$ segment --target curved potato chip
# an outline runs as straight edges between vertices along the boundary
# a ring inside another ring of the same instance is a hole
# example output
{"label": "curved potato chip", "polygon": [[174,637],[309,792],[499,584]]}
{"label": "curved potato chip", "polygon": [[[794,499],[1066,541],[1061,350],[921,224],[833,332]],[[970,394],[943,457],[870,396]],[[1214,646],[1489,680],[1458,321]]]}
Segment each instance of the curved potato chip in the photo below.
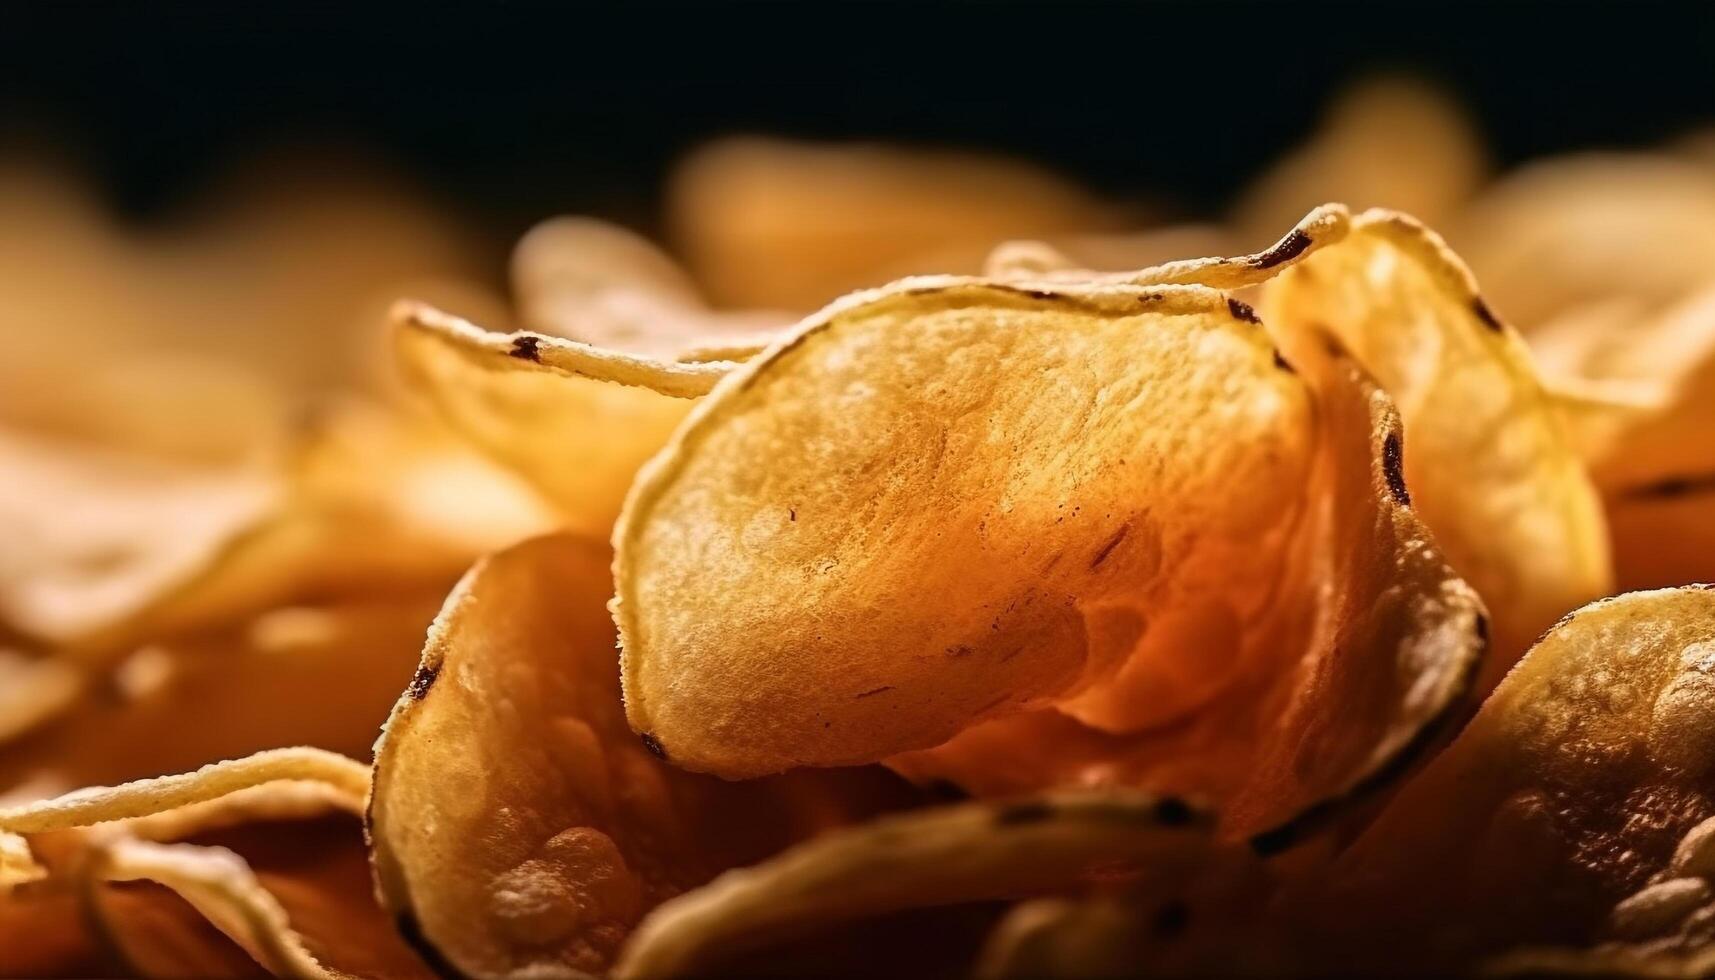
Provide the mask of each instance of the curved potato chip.
{"label": "curved potato chip", "polygon": [[1294,331],[1322,328],[1334,333],[1399,404],[1412,452],[1406,461],[1405,482],[1450,564],[1476,588],[1495,617],[1495,646],[1480,686],[1489,690],[1533,638],[1568,610],[1612,591],[1612,570],[1600,501],[1531,365],[1527,351],[1480,297],[1469,271],[1435,234],[1405,215],[1375,209],[1357,217],[1350,237],[1284,273],[1264,294],[1265,319],[1290,338]]}
{"label": "curved potato chip", "polygon": [[20,631],[61,640],[128,616],[215,561],[223,548],[279,505],[282,491],[261,473],[192,467],[124,454],[78,449],[29,437],[0,433],[0,523],[8,545],[0,559],[0,618]]}
{"label": "curved potato chip", "polygon": [[831,832],[756,866],[730,871],[709,884],[665,904],[645,919],[632,937],[613,973],[617,977],[673,977],[691,972],[701,960],[732,947],[757,944],[815,923],[857,918],[903,907],[956,903],[1069,889],[1088,882],[1125,875],[1183,875],[1200,861],[1210,844],[1211,820],[1177,800],[1122,792],[954,805],[880,819],[858,827]]}
{"label": "curved potato chip", "polygon": [[1121,217],[1059,177],[1029,165],[997,158],[866,144],[824,145],[763,138],[731,138],[706,145],[681,162],[669,181],[667,218],[671,238],[717,304],[742,308],[810,309],[832,296],[903,275],[930,272],[976,272],[986,251],[1002,239],[1110,229]]}
{"label": "curved potato chip", "polygon": [[110,784],[183,771],[209,759],[230,758],[281,745],[306,744],[367,760],[378,724],[413,671],[424,630],[439,604],[439,595],[420,595],[273,611],[228,629],[165,641],[135,654],[111,670],[78,674],[88,694],[68,710],[0,748],[0,793],[35,797],[89,784]]}
{"label": "curved potato chip", "polygon": [[1293,560],[1279,575],[1303,591],[1275,597],[1280,610],[1260,628],[1268,638],[1264,655],[1243,661],[1240,678],[1213,692],[1168,731],[1115,734],[1099,730],[1109,716],[1137,712],[1137,702],[1171,688],[1151,673],[1182,674],[1179,649],[1208,649],[1221,634],[1205,617],[1160,616],[1155,628],[1167,630],[1161,665],[1136,654],[1109,683],[1060,704],[1059,711],[1041,711],[976,726],[935,749],[894,757],[889,765],[917,780],[949,778],[982,795],[1007,795],[1046,785],[1136,785],[1190,792],[1220,802],[1223,834],[1250,837],[1263,854],[1293,846],[1358,800],[1396,777],[1457,718],[1486,649],[1487,625],[1479,599],[1448,567],[1411,508],[1400,474],[1402,439],[1398,414],[1372,381],[1341,354],[1308,346],[1294,357],[1317,397],[1321,447],[1305,493],[1314,502]]}
{"label": "curved potato chip", "polygon": [[[195,835],[190,842],[165,844],[128,838],[114,840],[97,850],[88,874],[105,882],[151,881],[170,889],[276,977],[429,977],[434,973],[410,952],[374,899],[363,838],[357,820],[341,817],[258,823]],[[185,951],[169,947],[166,936],[150,923],[133,924],[130,913],[136,902],[115,902],[117,889],[110,885],[94,889],[94,905],[109,937],[133,964],[152,974],[188,972]],[[205,954],[207,944],[190,943],[190,952]]]}
{"label": "curved potato chip", "polygon": [[0,809],[0,832],[24,835],[142,817],[208,801],[262,784],[280,781],[307,781],[325,783],[340,793],[342,803],[353,812],[362,812],[369,789],[369,769],[361,763],[338,754],[307,747],[271,749],[246,757],[206,765],[193,772],[144,779],[112,787],[88,787],[56,798]]}
{"label": "curved potato chip", "polygon": [[707,393],[733,366],[725,362],[681,363],[658,361],[538,334],[495,334],[418,304],[400,303],[394,311],[398,359],[408,379],[458,432],[541,489],[575,530],[606,531],[639,465],[661,446],[690,407],[686,400]]}
{"label": "curved potato chip", "polygon": [[1323,201],[1340,200],[1357,207],[1383,206],[1415,214],[1433,223],[1448,215],[1478,188],[1487,168],[1480,142],[1469,117],[1442,92],[1418,79],[1385,76],[1368,79],[1340,94],[1308,142],[1278,162],[1239,196],[1232,220],[1246,237],[1266,235]]}
{"label": "curved potato chip", "polygon": [[1077,267],[1070,258],[1042,242],[1013,242],[1002,245],[990,254],[986,267],[988,274],[1001,277],[1088,283],[1107,283],[1139,286],[1162,285],[1196,285],[1227,290],[1235,290],[1257,285],[1272,279],[1320,251],[1344,240],[1351,231],[1351,214],[1342,204],[1322,204],[1309,211],[1291,230],[1266,249],[1256,253],[1234,257],[1210,257],[1169,261],[1139,270],[1100,273]]}
{"label": "curved potato chip", "polygon": [[1449,235],[1485,284],[1485,292],[1528,332],[1559,314],[1594,300],[1626,295],[1654,306],[1673,301],[1691,289],[1705,285],[1715,264],[1715,172],[1697,163],[1651,154],[1588,153],[1561,157],[1521,168],[1491,187],[1463,212]]}
{"label": "curved potato chip", "polygon": [[[943,776],[987,794],[1105,783],[1204,796],[1222,803],[1225,833],[1291,843],[1301,818],[1390,774],[1459,699],[1483,644],[1480,604],[1437,556],[1396,488],[1399,438],[1387,400],[1345,367],[1312,363],[1313,385],[1281,361],[1245,306],[1205,287],[1004,285],[959,279],[917,279],[839,301],[724,384],[641,477],[617,530],[616,599],[629,718],[679,764],[731,776],[876,759],[954,741],[889,763],[917,780]],[[1325,441],[1310,418],[1318,386],[1327,388]],[[1360,691],[1368,703],[1363,717],[1330,709]],[[1329,488],[1334,504],[1312,503],[1306,484]],[[1202,424],[1223,435],[1218,443],[1197,438]],[[1230,259],[1220,273],[1248,276]]]}
{"label": "curved potato chip", "polygon": [[[0,571],[0,616],[87,659],[101,659],[162,635],[220,625],[238,616],[286,603],[445,585],[476,555],[545,528],[552,520],[544,504],[516,479],[481,458],[426,418],[362,402],[336,405],[303,430],[275,464],[235,470],[195,471],[147,460],[104,456],[19,441],[9,462],[22,468],[13,499],[0,501],[0,518],[22,544]],[[0,438],[0,451],[15,446]]]}
{"label": "curved potato chip", "polygon": [[406,930],[465,975],[489,977],[602,972],[637,919],[651,907],[729,867],[757,860],[818,830],[915,800],[903,783],[884,771],[810,772],[740,784],[680,772],[658,760],[656,747],[629,730],[620,701],[613,626],[604,606],[611,590],[609,550],[597,541],[559,536],[539,538],[485,558],[454,591],[430,634],[416,678],[400,699],[378,746],[369,822],[381,895]]}
{"label": "curved potato chip", "polygon": [[[1353,957],[1330,966],[1376,968],[1407,954],[1426,971],[1453,969],[1519,944],[1583,946],[1600,938],[1604,927],[1627,931],[1679,924],[1665,912],[1655,920],[1623,902],[1646,886],[1710,871],[1690,832],[1715,814],[1709,776],[1715,756],[1715,590],[1693,587],[1630,594],[1586,605],[1549,632],[1509,674],[1456,742],[1400,793],[1324,879],[1285,901],[1286,909],[1313,910],[1313,922],[1296,924],[1318,954]],[[1694,906],[1667,904],[1689,914]]]}
{"label": "curved potato chip", "polygon": [[791,322],[791,315],[766,312],[717,312],[710,310],[685,271],[645,238],[618,226],[590,218],[560,217],[537,224],[516,246],[511,265],[513,288],[524,324],[534,330],[580,341],[599,347],[649,356],[687,360],[681,352],[760,333]]}
{"label": "curved potato chip", "polygon": [[[1278,562],[1300,508],[1231,488],[1299,486],[1311,455],[1308,399],[1296,377],[1275,365],[1273,347],[1216,292],[1185,287],[1045,290],[927,277],[848,297],[806,321],[794,336],[738,372],[641,476],[614,535],[627,712],[679,764],[736,778],[809,765],[853,764],[939,743],[976,720],[1072,692],[1084,673],[1114,670],[1142,631],[1136,604],[1201,585],[1215,595],[1231,594],[1236,615],[1254,614],[1266,592],[1258,579]],[[1185,453],[1193,405],[1219,412],[1225,440]],[[1154,499],[1138,500],[1137,486],[1162,488]]]}

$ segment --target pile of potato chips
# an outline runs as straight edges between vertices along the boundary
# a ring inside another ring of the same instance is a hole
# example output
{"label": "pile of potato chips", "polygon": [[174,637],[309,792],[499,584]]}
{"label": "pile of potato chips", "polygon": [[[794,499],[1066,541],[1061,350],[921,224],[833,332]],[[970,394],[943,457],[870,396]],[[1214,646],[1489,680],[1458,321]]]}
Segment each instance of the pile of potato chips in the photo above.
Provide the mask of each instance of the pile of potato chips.
{"label": "pile of potato chips", "polygon": [[1465,116],[1432,90],[1385,78],[1355,89],[1218,223],[1183,226],[1020,163],[935,151],[729,139],[687,157],[665,191],[668,252],[628,229],[575,216],[544,221],[513,249],[509,300],[483,284],[484,250],[428,199],[378,171],[275,162],[161,229],[118,227],[58,165],[11,159],[0,176],[0,976],[567,977],[776,976],[1715,975],[1715,590],[1715,458],[1715,160],[1706,135],[1647,152],[1547,159],[1495,177]]}

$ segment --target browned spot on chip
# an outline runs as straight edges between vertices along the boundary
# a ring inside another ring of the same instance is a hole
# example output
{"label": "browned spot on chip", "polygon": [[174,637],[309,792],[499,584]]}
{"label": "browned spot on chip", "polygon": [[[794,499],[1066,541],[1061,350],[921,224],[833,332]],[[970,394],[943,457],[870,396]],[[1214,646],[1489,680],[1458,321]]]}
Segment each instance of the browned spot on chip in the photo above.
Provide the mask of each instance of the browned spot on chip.
{"label": "browned spot on chip", "polygon": [[540,342],[539,337],[525,335],[514,338],[512,347],[509,352],[510,356],[532,362],[540,362],[540,355],[538,349]]}
{"label": "browned spot on chip", "polygon": [[1479,320],[1490,329],[1500,333],[1504,328],[1502,322],[1481,296],[1475,296],[1472,302],[1473,311]]}
{"label": "browned spot on chip", "polygon": [[1295,229],[1268,250],[1256,256],[1253,261],[1255,267],[1259,269],[1273,268],[1296,257],[1312,244],[1312,238],[1300,229]]}
{"label": "browned spot on chip", "polygon": [[1403,455],[1401,438],[1398,432],[1390,432],[1385,438],[1382,457],[1384,473],[1389,489],[1395,500],[1404,506],[1410,506],[1410,497],[1403,473]]}
{"label": "browned spot on chip", "polygon": [[1131,529],[1130,523],[1122,525],[1102,546],[1094,556],[1089,566],[1093,569],[1099,567],[1111,554],[1125,538]]}
{"label": "browned spot on chip", "polygon": [[1671,477],[1638,487],[1627,492],[1626,496],[1639,498],[1660,497],[1666,498],[1687,496],[1707,492],[1715,492],[1715,474],[1699,474]]}
{"label": "browned spot on chip", "polygon": [[640,734],[640,739],[645,748],[654,756],[663,760],[668,759],[668,753],[657,737],[651,733],[645,732]]}
{"label": "browned spot on chip", "polygon": [[433,663],[425,662],[420,664],[413,676],[407,689],[408,695],[414,700],[420,700],[425,697],[437,679],[439,672],[439,663]]}
{"label": "browned spot on chip", "polygon": [[1238,299],[1228,296],[1227,301],[1228,308],[1234,318],[1252,323],[1261,323],[1260,319],[1250,305]]}
{"label": "browned spot on chip", "polygon": [[893,685],[885,685],[858,693],[855,697],[861,699],[876,695],[893,689]]}

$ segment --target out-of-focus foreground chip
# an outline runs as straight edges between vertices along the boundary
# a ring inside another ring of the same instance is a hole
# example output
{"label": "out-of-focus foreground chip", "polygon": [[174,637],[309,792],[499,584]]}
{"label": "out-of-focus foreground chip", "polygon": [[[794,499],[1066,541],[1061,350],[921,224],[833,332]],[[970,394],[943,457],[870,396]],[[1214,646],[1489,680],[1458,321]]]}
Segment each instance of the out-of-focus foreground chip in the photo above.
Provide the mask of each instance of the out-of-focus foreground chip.
{"label": "out-of-focus foreground chip", "polygon": [[432,631],[415,679],[400,699],[378,747],[370,827],[382,899],[408,930],[462,974],[484,977],[602,973],[644,912],[728,868],[755,861],[820,830],[914,801],[908,786],[882,769],[804,772],[738,784],[679,771],[659,758],[659,745],[638,738],[627,725],[620,699],[613,626],[605,606],[610,590],[608,547],[598,541],[562,536],[539,538],[484,559],[452,594]]}

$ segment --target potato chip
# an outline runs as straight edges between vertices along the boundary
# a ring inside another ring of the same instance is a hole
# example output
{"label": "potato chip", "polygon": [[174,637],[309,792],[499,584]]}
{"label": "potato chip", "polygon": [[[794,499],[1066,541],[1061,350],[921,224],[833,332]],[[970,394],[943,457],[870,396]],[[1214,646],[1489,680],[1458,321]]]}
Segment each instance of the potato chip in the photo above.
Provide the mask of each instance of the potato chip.
{"label": "potato chip", "polygon": [[1317,394],[1323,444],[1307,490],[1312,509],[1293,559],[1279,574],[1305,592],[1276,598],[1279,608],[1261,629],[1270,638],[1263,654],[1243,662],[1241,677],[1210,693],[1166,734],[1111,734],[1111,719],[1138,712],[1139,701],[1172,689],[1159,675],[1184,676],[1175,647],[1207,649],[1223,627],[1203,616],[1160,616],[1162,663],[1149,661],[1141,648],[1110,682],[1046,710],[976,726],[936,749],[896,757],[889,764],[915,779],[949,778],[982,795],[1007,795],[1042,785],[1134,785],[1174,787],[1222,802],[1222,829],[1228,835],[1252,835],[1255,848],[1268,854],[1297,844],[1347,805],[1397,776],[1454,719],[1486,649],[1487,623],[1475,594],[1449,570],[1410,508],[1400,475],[1400,419],[1385,396],[1345,356],[1309,345],[1293,354],[1298,368]]}
{"label": "potato chip", "polygon": [[757,866],[731,871],[704,887],[665,904],[642,922],[615,968],[615,977],[671,977],[692,973],[698,964],[735,947],[757,945],[816,923],[856,918],[902,907],[944,904],[1062,890],[1093,881],[1130,876],[1181,877],[1205,855],[1212,822],[1177,800],[1117,792],[947,806],[872,821],[864,826],[828,833]]}
{"label": "potato chip", "polygon": [[1560,374],[1576,384],[1616,387],[1630,384],[1639,389],[1659,388],[1659,402],[1621,413],[1618,432],[1599,450],[1588,454],[1596,481],[1607,490],[1634,489],[1678,477],[1715,472],[1715,451],[1703,436],[1715,429],[1715,289],[1706,287],[1651,315],[1643,315],[1636,304],[1612,305],[1581,321],[1558,322],[1546,337],[1532,339],[1539,352],[1557,360]]}
{"label": "potato chip", "polygon": [[275,976],[305,978],[360,976],[385,977],[430,977],[434,972],[411,952],[376,903],[370,886],[367,853],[357,820],[344,816],[268,823],[253,822],[237,828],[201,833],[180,844],[122,837],[98,848],[88,874],[105,883],[93,889],[92,900],[105,933],[132,965],[148,975],[181,975],[207,970],[206,958],[219,955],[217,943],[183,926],[174,931],[157,921],[134,921],[141,903],[160,905],[166,896],[145,894],[115,883],[145,881],[164,887]]}
{"label": "potato chip", "polygon": [[1488,690],[1539,632],[1571,608],[1612,591],[1612,573],[1600,501],[1536,376],[1524,346],[1483,301],[1468,270],[1434,233],[1406,216],[1378,209],[1359,216],[1349,238],[1285,272],[1264,294],[1264,319],[1285,333],[1322,326],[1335,334],[1399,404],[1411,453],[1406,459],[1405,480],[1425,521],[1454,568],[1476,588],[1495,617],[1495,645],[1480,687]]}
{"label": "potato chip", "polygon": [[1643,888],[1709,873],[1690,832],[1715,814],[1708,775],[1712,759],[1710,714],[1715,708],[1715,593],[1704,587],[1627,594],[1583,607],[1550,631],[1501,684],[1458,740],[1396,798],[1311,894],[1288,896],[1285,909],[1317,909],[1315,925],[1298,924],[1316,955],[1353,957],[1340,967],[1396,963],[1403,950],[1426,971],[1447,970],[1518,944],[1582,946],[1601,939],[1604,928],[1620,930],[1623,939],[1673,932],[1697,903],[1669,902],[1660,915],[1623,905]]}
{"label": "potato chip", "polygon": [[24,835],[147,816],[220,798],[251,787],[279,781],[306,781],[324,783],[343,794],[344,805],[353,812],[361,812],[370,785],[367,767],[347,757],[320,749],[298,747],[266,750],[247,757],[209,764],[195,771],[140,780],[113,787],[89,787],[59,797],[0,810],[0,832]]}
{"label": "potato chip", "polygon": [[77,449],[34,438],[0,433],[0,525],[6,532],[7,547],[0,557],[0,619],[22,632],[63,640],[130,615],[207,566],[233,540],[279,505],[281,490],[260,472],[215,470],[117,453]]}
{"label": "potato chip", "polygon": [[1704,285],[1715,268],[1715,171],[1698,163],[1655,154],[1587,153],[1560,157],[1520,168],[1478,197],[1450,229],[1450,237],[1481,278],[1489,298],[1527,332],[1558,315],[1592,301],[1626,295],[1654,306],[1674,301],[1690,289]]}
{"label": "potato chip", "polygon": [[658,746],[629,730],[620,701],[613,626],[604,606],[611,590],[609,550],[597,541],[561,536],[539,538],[483,559],[454,592],[432,630],[416,677],[400,699],[378,747],[370,823],[381,895],[406,930],[465,975],[495,976],[604,970],[639,917],[650,908],[730,867],[756,860],[816,831],[915,799],[903,784],[885,771],[807,772],[759,782],[733,783],[685,773],[661,762]]}
{"label": "potato chip", "polygon": [[764,311],[718,313],[709,309],[696,287],[674,261],[641,236],[609,223],[587,218],[560,217],[538,224],[516,245],[511,264],[513,287],[524,324],[533,330],[584,342],[597,347],[654,357],[683,359],[680,352],[761,333],[790,323],[792,316]]}
{"label": "potato chip", "polygon": [[567,527],[603,533],[612,520],[638,466],[662,445],[691,405],[685,400],[707,393],[733,366],[725,362],[673,363],[607,350],[540,334],[495,334],[421,305],[401,304],[395,311],[397,355],[406,377],[455,429],[503,464],[513,467],[558,506]]}
{"label": "potato chip", "polygon": [[439,604],[439,592],[269,611],[231,627],[159,641],[109,668],[70,671],[86,695],[25,735],[0,744],[0,792],[17,803],[85,785],[110,784],[184,771],[211,759],[231,758],[282,745],[305,744],[367,760],[379,723],[414,669],[424,630]]}
{"label": "potato chip", "polygon": [[[1457,700],[1483,643],[1480,605],[1438,558],[1397,489],[1398,435],[1385,399],[1345,369],[1312,365],[1313,384],[1282,361],[1246,306],[1202,286],[1012,284],[946,278],[911,280],[839,301],[724,384],[642,476],[615,533],[619,622],[629,718],[680,765],[733,777],[805,766],[864,762],[956,739],[943,749],[891,761],[913,778],[947,777],[985,793],[1102,783],[1197,794],[1226,803],[1224,833],[1291,842],[1288,824],[1383,775]],[[1241,259],[1167,270],[1241,279]],[[1361,690],[1373,715],[1327,713]],[[1305,485],[1332,488],[1329,509]],[[1313,411],[1329,415],[1321,445]]]}
{"label": "potato chip", "polygon": [[1351,212],[1342,204],[1323,204],[1310,211],[1286,234],[1264,251],[1236,257],[1212,257],[1174,260],[1134,271],[1100,273],[1076,266],[1072,259],[1046,243],[1016,242],[1005,244],[992,252],[985,267],[990,276],[1088,283],[1095,282],[1135,285],[1197,285],[1233,291],[1264,283],[1320,251],[1343,241],[1351,231]]}
{"label": "potato chip", "polygon": [[744,308],[810,309],[841,293],[907,274],[935,272],[977,272],[986,250],[1004,239],[1112,229],[1125,218],[1062,179],[1027,164],[967,154],[901,149],[865,144],[823,145],[757,138],[733,138],[709,144],[682,161],[667,187],[669,235],[717,305]]}
{"label": "potato chip", "polygon": [[1340,199],[1355,207],[1383,206],[1409,212],[1431,222],[1440,222],[1477,190],[1487,168],[1483,150],[1470,118],[1442,92],[1416,79],[1394,76],[1370,78],[1340,94],[1309,141],[1275,164],[1242,193],[1233,211],[1233,221],[1242,237],[1260,239],[1321,202]]}

